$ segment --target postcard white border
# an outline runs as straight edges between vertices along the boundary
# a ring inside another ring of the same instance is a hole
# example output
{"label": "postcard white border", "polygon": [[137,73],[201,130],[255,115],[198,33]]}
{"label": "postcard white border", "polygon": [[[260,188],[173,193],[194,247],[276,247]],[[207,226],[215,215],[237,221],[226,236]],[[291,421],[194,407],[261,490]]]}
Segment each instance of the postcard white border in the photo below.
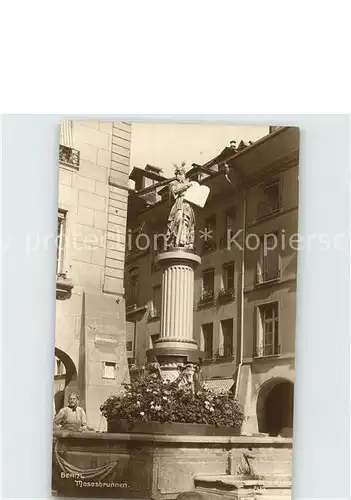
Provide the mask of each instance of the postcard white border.
{"label": "postcard white border", "polygon": [[[350,445],[350,263],[349,242],[350,220],[350,120],[348,115],[174,115],[142,116],[78,115],[69,118],[94,119],[123,119],[127,121],[186,121],[228,122],[235,124],[283,124],[300,126],[301,132],[299,232],[304,236],[315,234],[344,235],[347,241],[345,249],[332,248],[328,250],[315,247],[300,252],[298,275],[296,357],[296,395],[294,435],[293,498],[303,499],[336,498],[344,499],[349,497]],[[55,296],[55,242],[49,243],[49,250],[28,251],[27,238],[30,234],[50,235],[55,233],[57,206],[59,121],[68,115],[8,115],[3,118],[2,134],[3,138],[2,195],[3,219],[2,237],[3,261],[3,388],[3,494],[5,498],[48,498],[50,493],[51,459],[52,376],[53,368]]]}

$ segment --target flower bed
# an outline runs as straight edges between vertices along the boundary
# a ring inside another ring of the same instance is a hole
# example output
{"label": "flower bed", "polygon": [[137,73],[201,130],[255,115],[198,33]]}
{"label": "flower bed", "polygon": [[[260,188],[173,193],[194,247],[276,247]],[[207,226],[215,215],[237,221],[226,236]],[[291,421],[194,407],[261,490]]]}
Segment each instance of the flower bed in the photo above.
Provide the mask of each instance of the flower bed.
{"label": "flower bed", "polygon": [[[120,396],[110,396],[100,408],[102,415],[108,420],[109,432],[113,429],[119,429],[111,432],[127,432],[120,429],[128,428],[128,432],[139,432],[135,429],[151,429],[153,426],[143,427],[138,424],[142,423],[157,424],[157,433],[179,434],[181,428],[172,424],[198,424],[214,429],[222,427],[231,427],[223,435],[237,434],[244,419],[243,413],[234,396],[229,393],[217,394],[202,386],[196,392],[191,384],[180,385],[177,381],[171,383],[163,380],[158,374],[147,370],[141,377],[131,383]],[[201,430],[194,425],[191,429],[195,434]],[[206,432],[201,435],[211,435],[203,428],[201,433]],[[167,424],[167,427],[160,428],[159,424]],[[123,421],[129,421],[130,425],[125,425]],[[183,425],[182,435],[185,429]]]}

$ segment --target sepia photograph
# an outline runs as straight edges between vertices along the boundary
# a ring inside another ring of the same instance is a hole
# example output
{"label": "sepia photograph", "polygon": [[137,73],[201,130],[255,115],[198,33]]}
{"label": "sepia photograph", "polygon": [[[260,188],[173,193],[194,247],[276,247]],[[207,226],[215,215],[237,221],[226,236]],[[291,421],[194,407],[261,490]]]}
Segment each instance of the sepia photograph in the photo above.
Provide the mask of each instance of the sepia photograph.
{"label": "sepia photograph", "polygon": [[53,401],[52,496],[70,497],[113,498],[156,500],[223,500],[247,498],[291,498],[294,404],[297,261],[299,249],[307,247],[298,234],[299,165],[300,128],[283,126],[122,122],[97,120],[67,120],[60,123],[57,166],[58,178],[55,346],[54,350]]}

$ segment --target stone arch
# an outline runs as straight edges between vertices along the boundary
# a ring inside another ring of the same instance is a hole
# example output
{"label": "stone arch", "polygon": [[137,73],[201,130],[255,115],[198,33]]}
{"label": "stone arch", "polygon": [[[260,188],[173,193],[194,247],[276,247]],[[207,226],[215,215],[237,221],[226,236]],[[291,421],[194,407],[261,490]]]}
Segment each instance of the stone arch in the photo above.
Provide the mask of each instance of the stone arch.
{"label": "stone arch", "polygon": [[286,378],[278,377],[274,377],[261,385],[258,392],[256,406],[256,410],[258,427],[258,431],[274,436],[281,435],[285,437],[291,437],[293,426],[293,409],[294,385],[292,381]]}
{"label": "stone arch", "polygon": [[64,367],[64,371],[62,375],[58,375],[54,377],[54,408],[56,413],[64,406],[65,394],[66,389],[69,384],[75,384],[77,380],[77,370],[75,364],[69,355],[60,349],[55,346],[55,357],[62,362]]}

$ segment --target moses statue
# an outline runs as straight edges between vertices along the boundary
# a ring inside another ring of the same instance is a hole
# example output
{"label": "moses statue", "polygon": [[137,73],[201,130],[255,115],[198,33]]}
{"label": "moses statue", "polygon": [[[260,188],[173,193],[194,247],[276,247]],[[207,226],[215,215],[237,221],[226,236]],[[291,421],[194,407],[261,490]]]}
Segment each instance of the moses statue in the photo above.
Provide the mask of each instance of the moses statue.
{"label": "moses statue", "polygon": [[184,163],[180,167],[176,166],[175,171],[175,180],[170,183],[170,196],[173,203],[168,219],[166,238],[167,249],[182,248],[194,250],[195,217],[193,209],[189,203],[184,199],[186,191],[193,185],[185,176]]}

